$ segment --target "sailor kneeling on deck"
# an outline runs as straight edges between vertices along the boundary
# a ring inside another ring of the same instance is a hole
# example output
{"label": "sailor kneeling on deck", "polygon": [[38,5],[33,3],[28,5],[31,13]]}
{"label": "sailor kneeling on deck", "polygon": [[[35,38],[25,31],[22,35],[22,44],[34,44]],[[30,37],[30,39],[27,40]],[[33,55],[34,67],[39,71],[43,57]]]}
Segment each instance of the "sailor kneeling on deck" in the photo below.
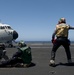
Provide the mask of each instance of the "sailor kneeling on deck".
{"label": "sailor kneeling on deck", "polygon": [[27,46],[24,42],[25,41],[20,41],[18,44],[18,49],[17,47],[18,51],[14,54],[13,54],[12,58],[11,58],[8,60],[1,63],[0,62],[0,67],[12,66],[17,67],[21,67],[19,66],[25,67],[29,67],[31,65],[32,57],[31,52],[31,48]]}

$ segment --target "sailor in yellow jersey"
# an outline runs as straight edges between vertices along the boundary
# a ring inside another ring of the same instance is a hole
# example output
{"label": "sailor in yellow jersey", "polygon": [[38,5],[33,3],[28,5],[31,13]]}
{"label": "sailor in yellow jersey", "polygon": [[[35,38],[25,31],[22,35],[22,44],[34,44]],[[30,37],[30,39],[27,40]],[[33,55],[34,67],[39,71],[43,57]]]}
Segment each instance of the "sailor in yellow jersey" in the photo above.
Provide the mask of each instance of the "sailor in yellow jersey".
{"label": "sailor in yellow jersey", "polygon": [[[70,27],[72,26],[66,24],[66,19],[65,18],[61,18],[56,26],[56,28],[52,36],[52,40],[53,46],[51,53],[51,55],[50,64],[48,65],[53,66],[55,65],[55,54],[58,48],[62,45],[65,49],[65,50],[67,57],[68,63],[71,64],[72,62],[71,57],[70,46],[69,48],[70,44],[70,40],[68,38],[68,30],[70,29],[74,29],[74,27]],[[55,41],[55,37],[56,35],[56,39]]]}

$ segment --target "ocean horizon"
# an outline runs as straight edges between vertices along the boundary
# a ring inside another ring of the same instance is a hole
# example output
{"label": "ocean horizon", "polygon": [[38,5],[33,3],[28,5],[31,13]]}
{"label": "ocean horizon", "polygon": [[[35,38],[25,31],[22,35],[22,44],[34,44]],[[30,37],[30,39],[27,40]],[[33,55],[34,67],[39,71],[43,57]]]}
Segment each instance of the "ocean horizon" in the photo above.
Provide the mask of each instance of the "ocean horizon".
{"label": "ocean horizon", "polygon": [[[23,41],[26,43],[53,43],[50,41]],[[69,41],[72,43],[74,43],[74,41]],[[18,42],[20,41],[15,41]]]}

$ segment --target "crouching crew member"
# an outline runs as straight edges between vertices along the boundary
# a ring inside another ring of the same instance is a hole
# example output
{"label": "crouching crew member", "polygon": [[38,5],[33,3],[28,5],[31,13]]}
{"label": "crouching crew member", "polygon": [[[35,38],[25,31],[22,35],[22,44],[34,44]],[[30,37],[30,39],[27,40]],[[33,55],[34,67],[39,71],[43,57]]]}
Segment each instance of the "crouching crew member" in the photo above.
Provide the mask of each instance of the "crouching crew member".
{"label": "crouching crew member", "polygon": [[0,62],[2,59],[7,60],[9,59],[7,55],[6,56],[6,52],[5,45],[4,44],[0,44]]}
{"label": "crouching crew member", "polygon": [[25,41],[20,41],[18,44],[19,48],[18,46],[18,51],[14,54],[13,54],[12,58],[8,60],[1,63],[0,66],[1,67],[10,66],[8,65],[12,66],[16,66],[29,67],[31,65],[32,57],[31,52],[31,48],[27,46],[24,42]]}

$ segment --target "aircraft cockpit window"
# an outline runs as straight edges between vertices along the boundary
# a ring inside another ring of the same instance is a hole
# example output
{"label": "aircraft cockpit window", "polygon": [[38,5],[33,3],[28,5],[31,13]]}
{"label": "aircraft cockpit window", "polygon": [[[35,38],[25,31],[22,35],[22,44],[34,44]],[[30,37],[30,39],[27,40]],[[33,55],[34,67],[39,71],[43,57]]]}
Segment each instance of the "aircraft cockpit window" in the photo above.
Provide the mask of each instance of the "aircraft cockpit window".
{"label": "aircraft cockpit window", "polygon": [[1,26],[0,29],[5,29],[4,26]]}
{"label": "aircraft cockpit window", "polygon": [[7,26],[8,29],[13,29],[9,26]]}
{"label": "aircraft cockpit window", "polygon": [[0,26],[0,29],[13,29],[9,26]]}

